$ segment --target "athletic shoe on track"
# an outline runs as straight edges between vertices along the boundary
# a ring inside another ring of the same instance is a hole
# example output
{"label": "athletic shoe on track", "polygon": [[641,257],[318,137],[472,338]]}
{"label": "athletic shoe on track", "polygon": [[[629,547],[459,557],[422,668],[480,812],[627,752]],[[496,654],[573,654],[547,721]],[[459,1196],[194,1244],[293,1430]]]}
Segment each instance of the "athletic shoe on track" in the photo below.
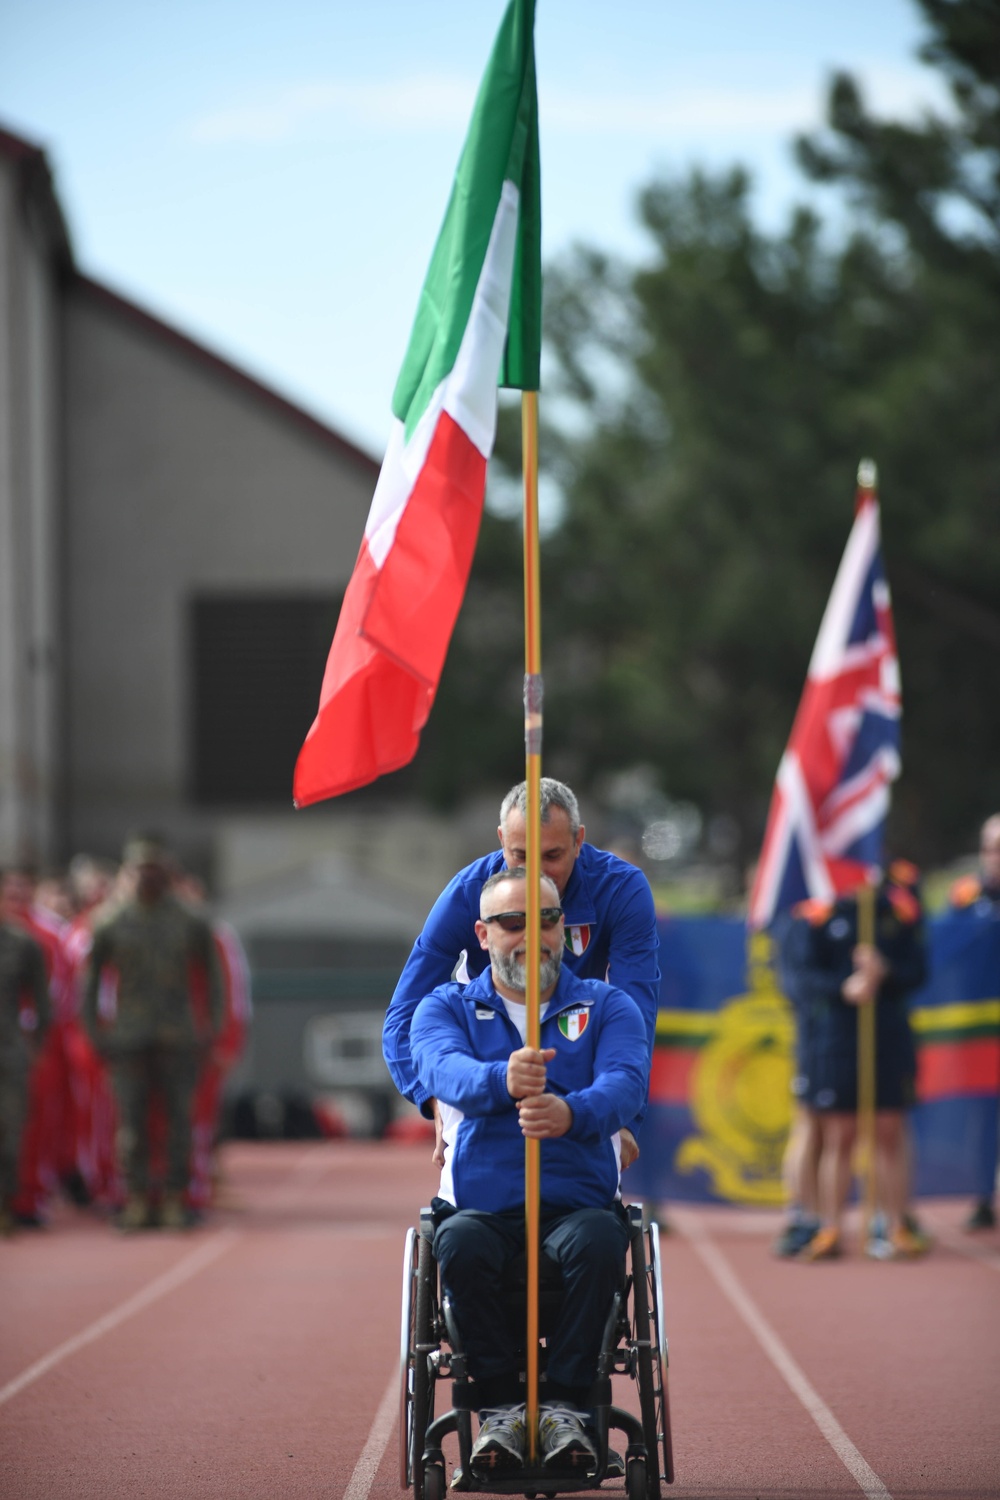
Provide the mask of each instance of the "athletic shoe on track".
{"label": "athletic shoe on track", "polygon": [[160,1210],[159,1219],[160,1227],[167,1230],[183,1230],[190,1227],[190,1220],[182,1198],[179,1194],[170,1194],[165,1197]]}
{"label": "athletic shoe on track", "polygon": [[817,1221],[796,1220],[788,1223],[772,1246],[772,1253],[779,1258],[789,1258],[798,1256],[814,1238],[820,1227]]}
{"label": "athletic shoe on track", "polygon": [[881,1261],[893,1260],[895,1253],[889,1233],[888,1220],[883,1212],[878,1211],[871,1218],[868,1228],[868,1235],[864,1244],[864,1254],[869,1258]]}
{"label": "athletic shoe on track", "polygon": [[478,1474],[524,1467],[526,1438],[525,1406],[518,1405],[486,1409],[480,1412],[480,1425],[478,1437],[471,1451],[470,1467]]}
{"label": "athletic shoe on track", "polygon": [[147,1228],[151,1224],[149,1201],[144,1196],[134,1195],[128,1198],[118,1217],[118,1227],[122,1232],[127,1233]]}
{"label": "athletic shoe on track", "polygon": [[588,1472],[597,1470],[597,1453],[595,1445],[586,1430],[584,1415],[565,1405],[547,1405],[542,1408],[539,1424],[539,1435],[544,1468]]}
{"label": "athletic shoe on track", "polygon": [[921,1245],[923,1253],[930,1250],[933,1243],[933,1239],[930,1233],[922,1227],[919,1221],[913,1213],[907,1212],[902,1215],[901,1219],[902,1227]]}
{"label": "athletic shoe on track", "polygon": [[812,1262],[839,1258],[842,1253],[842,1247],[838,1230],[831,1227],[825,1227],[818,1230],[814,1236],[800,1253],[797,1258],[805,1262]]}
{"label": "athletic shoe on track", "polygon": [[922,1256],[927,1252],[928,1244],[924,1236],[913,1233],[905,1224],[901,1224],[890,1236],[895,1258],[906,1259],[912,1259]]}
{"label": "athletic shoe on track", "polygon": [[996,1215],[993,1203],[988,1199],[983,1199],[977,1203],[965,1222],[963,1228],[969,1232],[992,1229],[996,1227]]}

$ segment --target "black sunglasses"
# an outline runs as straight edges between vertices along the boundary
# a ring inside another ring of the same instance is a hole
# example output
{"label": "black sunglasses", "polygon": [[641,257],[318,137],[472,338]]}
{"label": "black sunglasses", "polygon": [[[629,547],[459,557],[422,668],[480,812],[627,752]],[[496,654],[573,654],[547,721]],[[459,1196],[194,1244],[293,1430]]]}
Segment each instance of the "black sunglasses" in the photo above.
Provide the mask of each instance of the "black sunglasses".
{"label": "black sunglasses", "polygon": [[[506,912],[487,916],[481,918],[484,924],[498,923],[504,931],[512,933],[524,931],[526,924],[526,912]],[[554,907],[543,907],[540,912],[540,923],[542,928],[548,929],[557,925],[563,916],[563,909],[559,906]]]}

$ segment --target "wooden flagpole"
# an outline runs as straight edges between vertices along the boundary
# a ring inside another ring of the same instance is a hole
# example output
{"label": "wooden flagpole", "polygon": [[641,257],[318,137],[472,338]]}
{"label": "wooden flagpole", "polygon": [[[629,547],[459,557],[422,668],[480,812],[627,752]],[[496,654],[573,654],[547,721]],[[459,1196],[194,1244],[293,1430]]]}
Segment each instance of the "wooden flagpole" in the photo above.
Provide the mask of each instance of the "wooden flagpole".
{"label": "wooden flagpole", "polygon": [[[522,451],[524,494],[525,706],[526,802],[526,1046],[540,1050],[540,854],[541,832],[540,792],[543,713],[542,700],[538,502],[538,392],[522,391]],[[526,1424],[530,1464],[538,1461],[539,1381],[538,1356],[539,1324],[540,1192],[540,1140],[525,1140],[525,1205],[527,1284]]]}
{"label": "wooden flagpole", "polygon": [[[862,1184],[862,1196],[865,1232],[869,1232],[876,1210],[876,1015],[877,995],[870,1002],[859,1007],[857,1034],[857,1165]],[[857,943],[874,948],[876,890],[871,881],[867,881],[857,892]],[[874,461],[866,458],[860,461],[857,474],[857,510],[865,500],[874,496],[877,488],[877,468]]]}

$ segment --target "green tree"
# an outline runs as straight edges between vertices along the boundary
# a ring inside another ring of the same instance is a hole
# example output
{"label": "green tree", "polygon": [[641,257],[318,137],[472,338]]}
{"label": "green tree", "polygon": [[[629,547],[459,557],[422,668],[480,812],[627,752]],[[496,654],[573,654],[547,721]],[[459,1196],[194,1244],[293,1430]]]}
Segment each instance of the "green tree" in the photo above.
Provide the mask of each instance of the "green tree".
{"label": "green tree", "polygon": [[[827,130],[797,148],[806,175],[837,190],[849,207],[848,230],[825,229],[815,210],[796,210],[784,232],[768,235],[753,225],[745,173],[652,183],[638,206],[653,252],[641,270],[621,265],[583,248],[547,273],[544,463],[564,494],[562,520],[543,548],[546,769],[594,793],[605,776],[642,763],[655,769],[662,790],[736,822],[745,860],[756,854],[778,759],[788,735],[818,625],[851,524],[856,464],[863,455],[879,461],[885,557],[894,595],[904,686],[904,775],[894,796],[892,843],[917,859],[938,861],[969,845],[979,818],[1000,804],[1000,701],[995,689],[1000,651],[1000,10],[992,0],[921,0],[931,31],[926,54],[950,79],[954,116],[910,126],[873,121],[853,80],[839,76],[831,86]],[[519,774],[521,648],[519,528],[489,516],[436,708],[408,784],[441,801]]]}

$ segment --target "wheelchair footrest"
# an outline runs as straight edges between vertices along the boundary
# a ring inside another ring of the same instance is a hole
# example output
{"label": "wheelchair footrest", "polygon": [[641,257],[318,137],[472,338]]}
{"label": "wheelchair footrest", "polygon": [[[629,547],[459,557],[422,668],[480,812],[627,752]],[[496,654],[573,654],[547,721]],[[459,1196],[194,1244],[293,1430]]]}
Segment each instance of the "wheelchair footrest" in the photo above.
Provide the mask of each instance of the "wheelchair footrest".
{"label": "wheelchair footrest", "polygon": [[556,1473],[536,1467],[505,1471],[502,1476],[495,1474],[478,1475],[474,1472],[465,1473],[456,1468],[449,1488],[456,1493],[527,1494],[545,1497],[577,1491],[593,1492],[600,1486],[601,1480],[597,1474],[576,1475],[567,1471]]}

